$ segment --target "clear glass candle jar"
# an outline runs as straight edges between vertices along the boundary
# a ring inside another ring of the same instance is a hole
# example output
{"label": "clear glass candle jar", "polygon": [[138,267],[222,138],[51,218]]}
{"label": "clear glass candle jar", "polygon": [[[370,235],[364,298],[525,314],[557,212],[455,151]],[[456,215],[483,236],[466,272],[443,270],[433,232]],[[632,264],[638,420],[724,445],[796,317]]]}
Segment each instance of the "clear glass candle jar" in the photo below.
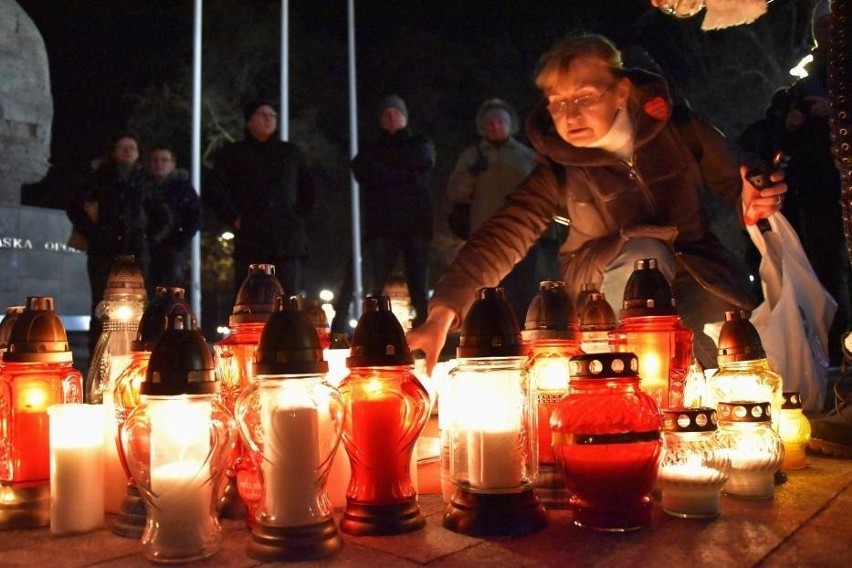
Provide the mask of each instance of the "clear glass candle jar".
{"label": "clear glass candle jar", "polygon": [[770,499],[774,496],[775,474],[783,461],[784,449],[780,436],[771,428],[771,406],[769,402],[736,401],[732,402],[720,402],[718,406],[719,420],[719,439],[726,448],[731,462],[731,473],[723,488],[723,494],[748,499]]}
{"label": "clear glass candle jar", "polygon": [[565,475],[575,515],[574,522],[579,526],[602,531],[627,531],[647,526],[651,520],[652,494],[663,449],[660,413],[655,401],[640,389],[637,357],[630,353],[594,353],[571,358],[571,376],[568,395],[560,401],[552,416],[553,448],[557,463]]}
{"label": "clear glass candle jar", "polygon": [[778,432],[778,423],[783,402],[783,378],[771,368],[765,354],[758,332],[741,311],[728,311],[720,333],[718,355],[719,370],[708,380],[707,399],[705,405],[718,408],[719,403],[736,401],[769,402],[772,406],[771,418],[773,428]]}
{"label": "clear glass candle jar", "polygon": [[730,472],[730,457],[719,440],[716,411],[708,407],[667,409],[663,413],[663,426],[665,449],[657,480],[657,486],[661,493],[661,503],[664,511],[673,516],[689,518],[712,518],[718,516],[721,489]]}

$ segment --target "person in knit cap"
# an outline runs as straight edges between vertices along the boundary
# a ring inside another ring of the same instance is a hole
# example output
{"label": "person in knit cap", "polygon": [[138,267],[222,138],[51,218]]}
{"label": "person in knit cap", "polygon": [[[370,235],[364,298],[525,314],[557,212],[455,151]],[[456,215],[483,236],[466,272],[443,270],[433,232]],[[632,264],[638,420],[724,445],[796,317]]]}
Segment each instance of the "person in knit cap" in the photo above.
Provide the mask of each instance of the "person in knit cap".
{"label": "person in knit cap", "polygon": [[[533,150],[516,139],[519,121],[516,111],[510,104],[498,97],[483,101],[476,115],[476,127],[481,140],[462,151],[448,180],[447,191],[450,202],[456,204],[469,204],[469,232],[473,233],[505,204],[507,198],[533,170],[535,163],[535,154]],[[508,299],[520,321],[524,321],[529,303],[537,293],[539,281],[558,279],[557,255],[560,232],[557,227],[548,226],[537,243],[532,246],[527,254],[499,284],[505,289]]]}
{"label": "person in knit cap", "polygon": [[408,127],[408,108],[399,96],[392,94],[381,99],[378,109],[379,134],[373,141],[363,145],[351,163],[351,170],[362,189],[362,222],[365,251],[369,258],[370,271],[367,280],[368,293],[381,295],[401,255],[404,262],[406,281],[411,301],[416,313],[413,323],[415,327],[425,320],[428,300],[429,260],[433,226],[433,219],[429,183],[429,175],[435,163],[435,148],[433,142],[425,137],[412,133]]}
{"label": "person in knit cap", "polygon": [[208,190],[211,196],[211,203],[220,221],[234,230],[234,291],[235,295],[245,278],[250,264],[262,263],[275,265],[277,277],[288,294],[297,294],[303,291],[304,265],[309,255],[308,218],[316,204],[315,184],[300,150],[295,144],[279,140],[277,114],[272,104],[264,100],[256,100],[244,105],[245,133],[243,140],[225,146],[216,158]]}
{"label": "person in knit cap", "polygon": [[[688,111],[673,119],[672,101],[665,80],[657,74],[623,67],[621,53],[609,39],[598,35],[575,35],[558,42],[540,60],[535,81],[543,96],[526,121],[527,136],[538,155],[536,168],[508,198],[506,205],[481,225],[455,256],[435,288],[426,323],[408,334],[409,347],[425,351],[427,371],[432,369],[450,330],[459,329],[479,287],[495,287],[534,244],[556,214],[570,218],[569,233],[559,252],[562,279],[574,299],[584,284],[592,283],[610,299],[622,298],[636,259],[654,258],[671,287],[678,311],[685,325],[695,332],[695,354],[705,366],[715,366],[716,352],[714,341],[703,333],[704,324],[718,321],[725,310],[752,309],[758,304],[749,292],[747,273],[711,230],[701,196],[706,189],[712,191],[740,213],[745,223],[754,223],[779,211],[786,189],[781,171],[770,174],[772,184],[760,191],[748,179],[735,149],[710,125]],[[700,156],[692,151],[686,137],[688,127],[701,150]]]}

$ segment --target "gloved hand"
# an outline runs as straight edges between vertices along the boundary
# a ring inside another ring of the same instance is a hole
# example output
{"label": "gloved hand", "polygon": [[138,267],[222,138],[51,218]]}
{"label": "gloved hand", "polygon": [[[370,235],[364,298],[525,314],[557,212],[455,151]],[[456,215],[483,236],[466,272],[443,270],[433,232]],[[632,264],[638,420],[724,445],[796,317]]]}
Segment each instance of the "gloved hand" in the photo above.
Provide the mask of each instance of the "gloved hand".
{"label": "gloved hand", "polygon": [[468,173],[474,176],[487,169],[489,165],[489,162],[487,158],[484,154],[480,153],[476,161],[467,169]]}

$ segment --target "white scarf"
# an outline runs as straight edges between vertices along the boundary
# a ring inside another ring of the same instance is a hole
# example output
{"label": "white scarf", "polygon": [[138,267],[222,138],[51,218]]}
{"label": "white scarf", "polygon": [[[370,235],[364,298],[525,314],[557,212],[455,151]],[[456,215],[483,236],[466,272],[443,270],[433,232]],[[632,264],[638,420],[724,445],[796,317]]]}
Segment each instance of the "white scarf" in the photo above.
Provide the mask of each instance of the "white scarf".
{"label": "white scarf", "polygon": [[588,144],[587,147],[595,148],[599,148],[617,155],[619,158],[630,160],[633,154],[634,140],[634,129],[628,113],[623,111],[623,109],[619,109],[614,121],[608,132],[598,140]]}

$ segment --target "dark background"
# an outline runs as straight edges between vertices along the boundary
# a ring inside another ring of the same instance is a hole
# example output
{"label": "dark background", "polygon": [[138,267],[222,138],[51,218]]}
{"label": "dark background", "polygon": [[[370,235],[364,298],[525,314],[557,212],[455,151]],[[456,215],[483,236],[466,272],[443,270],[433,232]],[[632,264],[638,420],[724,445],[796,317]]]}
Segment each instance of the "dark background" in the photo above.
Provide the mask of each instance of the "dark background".
{"label": "dark background", "polygon": [[[513,103],[523,118],[540,97],[531,80],[537,58],[555,41],[570,31],[585,30],[609,35],[635,64],[651,57],[670,80],[675,91],[731,138],[761,116],[774,90],[792,81],[788,71],[809,50],[812,0],[773,0],[766,15],[750,25],[712,32],[700,31],[701,15],[680,21],[650,7],[648,0],[461,2],[356,1],[359,138],[366,141],[377,133],[376,102],[392,91],[408,102],[411,128],[435,139],[439,159],[432,179],[436,225],[432,278],[437,278],[459,244],[446,230],[446,179],[462,148],[476,139],[474,116],[480,101],[497,95]],[[188,166],[190,146],[190,113],[193,3],[189,0],[19,0],[44,37],[49,59],[54,105],[52,171],[23,198],[46,206],[62,207],[77,183],[114,133],[129,127],[141,134],[143,145],[166,141],[178,150],[179,165]],[[337,286],[351,248],[346,5],[345,0],[290,0],[290,139],[304,150],[318,179],[322,203],[313,224],[313,261],[309,266],[307,295]],[[203,133],[206,162],[222,142],[242,136],[241,104],[259,96],[279,101],[280,2],[273,0],[208,0],[204,2]],[[217,249],[215,220],[208,217],[203,239],[205,270],[202,280],[207,292],[219,290],[228,259]]]}

